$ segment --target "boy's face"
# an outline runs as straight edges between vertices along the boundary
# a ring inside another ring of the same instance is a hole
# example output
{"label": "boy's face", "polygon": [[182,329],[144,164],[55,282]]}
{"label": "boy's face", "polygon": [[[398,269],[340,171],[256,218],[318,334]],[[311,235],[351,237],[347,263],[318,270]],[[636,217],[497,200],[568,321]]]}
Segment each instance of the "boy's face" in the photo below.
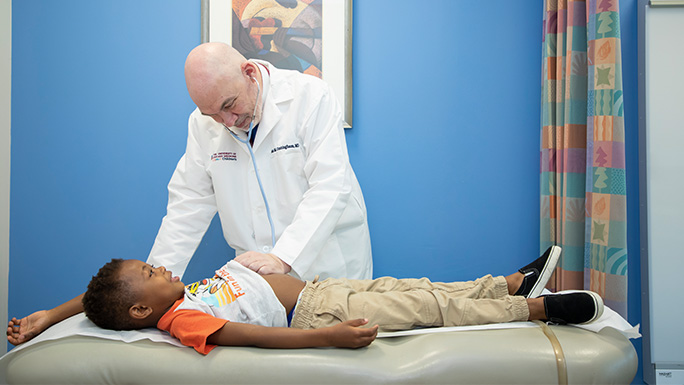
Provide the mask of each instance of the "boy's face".
{"label": "boy's face", "polygon": [[120,272],[120,277],[128,281],[132,289],[139,294],[139,298],[137,302],[153,308],[155,312],[165,312],[176,301],[182,297],[184,293],[184,285],[179,278],[172,275],[171,271],[167,271],[164,267],[154,267],[139,260],[127,260],[123,262]]}

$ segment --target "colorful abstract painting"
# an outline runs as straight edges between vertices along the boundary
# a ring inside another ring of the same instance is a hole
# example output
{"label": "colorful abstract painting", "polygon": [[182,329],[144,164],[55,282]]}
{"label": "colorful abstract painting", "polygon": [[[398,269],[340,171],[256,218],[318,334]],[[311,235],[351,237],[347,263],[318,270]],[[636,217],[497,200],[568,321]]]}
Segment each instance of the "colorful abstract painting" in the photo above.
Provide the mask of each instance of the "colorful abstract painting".
{"label": "colorful abstract painting", "polygon": [[277,67],[283,69],[292,69],[322,78],[322,6],[323,0],[232,0],[232,45],[248,59],[260,59],[268,61]]}

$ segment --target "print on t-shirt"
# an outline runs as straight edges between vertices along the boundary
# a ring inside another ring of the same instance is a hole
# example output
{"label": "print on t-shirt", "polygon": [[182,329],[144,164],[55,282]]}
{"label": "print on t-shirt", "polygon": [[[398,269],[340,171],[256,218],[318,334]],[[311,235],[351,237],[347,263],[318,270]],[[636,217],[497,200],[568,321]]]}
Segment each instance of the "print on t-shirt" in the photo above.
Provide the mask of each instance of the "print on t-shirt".
{"label": "print on t-shirt", "polygon": [[220,269],[216,271],[216,275],[212,278],[193,283],[186,286],[187,294],[196,298],[211,306],[224,306],[231,303],[241,296],[245,294],[242,288],[238,282],[224,266]]}

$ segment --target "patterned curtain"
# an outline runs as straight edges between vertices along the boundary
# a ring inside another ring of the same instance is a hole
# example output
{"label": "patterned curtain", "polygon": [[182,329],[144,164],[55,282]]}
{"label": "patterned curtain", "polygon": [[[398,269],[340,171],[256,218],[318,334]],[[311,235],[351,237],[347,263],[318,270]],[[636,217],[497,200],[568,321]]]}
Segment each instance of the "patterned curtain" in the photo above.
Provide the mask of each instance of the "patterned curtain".
{"label": "patterned curtain", "polygon": [[627,258],[626,197],[623,104],[618,0],[545,0],[543,43],[541,149],[541,251],[553,244],[561,245],[563,251],[559,267],[549,286],[551,290],[586,289],[599,293],[609,307],[627,318]]}

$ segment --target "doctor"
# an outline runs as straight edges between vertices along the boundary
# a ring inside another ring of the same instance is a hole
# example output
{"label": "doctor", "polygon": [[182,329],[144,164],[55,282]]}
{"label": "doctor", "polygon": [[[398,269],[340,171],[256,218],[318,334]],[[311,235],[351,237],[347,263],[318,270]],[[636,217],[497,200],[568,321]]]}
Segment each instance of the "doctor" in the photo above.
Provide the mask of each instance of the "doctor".
{"label": "doctor", "polygon": [[[179,162],[169,184],[169,198],[167,211],[148,259],[148,263],[163,266],[181,277],[216,212],[220,215],[225,240],[237,251],[236,261],[261,274],[288,273],[305,280],[312,280],[315,276],[366,279],[372,276],[371,247],[364,200],[357,180],[349,162],[342,122],[341,109],[330,88],[320,79],[294,71],[280,70],[263,61],[248,61],[229,45],[218,43],[208,43],[196,47],[188,56],[185,69],[187,88],[197,108],[190,116],[186,152]],[[7,331],[8,341],[16,345],[27,342],[50,326],[82,311],[81,295],[50,310],[41,310],[19,320],[13,319]]]}
{"label": "doctor", "polygon": [[224,43],[206,43],[195,48],[188,56],[185,66],[186,87],[197,108],[190,116],[186,152],[178,164],[169,184],[169,200],[167,210],[147,263],[165,266],[176,274],[182,275],[213,217],[218,211],[225,240],[236,252],[236,261],[261,274],[287,273],[309,281],[316,276],[366,279],[372,276],[371,248],[365,205],[360,187],[348,159],[340,105],[327,84],[317,78],[294,71],[280,70],[263,61],[245,59],[238,51]]}

